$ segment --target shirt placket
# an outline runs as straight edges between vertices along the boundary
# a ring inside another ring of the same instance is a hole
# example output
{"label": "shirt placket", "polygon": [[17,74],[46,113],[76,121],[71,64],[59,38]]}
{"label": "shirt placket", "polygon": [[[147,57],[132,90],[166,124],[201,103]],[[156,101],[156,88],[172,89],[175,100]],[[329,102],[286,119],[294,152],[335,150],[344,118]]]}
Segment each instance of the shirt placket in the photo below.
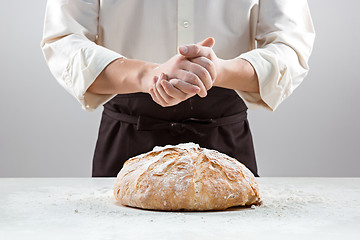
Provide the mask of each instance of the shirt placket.
{"label": "shirt placket", "polygon": [[177,46],[188,44],[193,44],[194,42],[194,0],[178,0],[178,14],[177,35]]}

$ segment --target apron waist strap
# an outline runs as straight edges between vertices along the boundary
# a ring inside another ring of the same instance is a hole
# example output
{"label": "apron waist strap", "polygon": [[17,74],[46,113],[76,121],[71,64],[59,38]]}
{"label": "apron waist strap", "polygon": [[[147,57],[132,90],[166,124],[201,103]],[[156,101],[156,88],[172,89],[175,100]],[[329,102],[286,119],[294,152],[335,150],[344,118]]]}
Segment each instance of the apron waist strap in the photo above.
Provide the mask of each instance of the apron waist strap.
{"label": "apron waist strap", "polygon": [[108,116],[119,121],[124,122],[135,125],[138,131],[144,131],[161,130],[168,129],[177,132],[181,133],[186,129],[191,131],[197,134],[203,135],[196,130],[199,129],[214,128],[216,127],[238,123],[245,120],[247,118],[247,114],[246,110],[233,115],[219,118],[215,119],[205,119],[191,118],[185,119],[181,121],[175,122],[143,116],[134,116],[118,112],[113,111],[105,108],[103,113]]}

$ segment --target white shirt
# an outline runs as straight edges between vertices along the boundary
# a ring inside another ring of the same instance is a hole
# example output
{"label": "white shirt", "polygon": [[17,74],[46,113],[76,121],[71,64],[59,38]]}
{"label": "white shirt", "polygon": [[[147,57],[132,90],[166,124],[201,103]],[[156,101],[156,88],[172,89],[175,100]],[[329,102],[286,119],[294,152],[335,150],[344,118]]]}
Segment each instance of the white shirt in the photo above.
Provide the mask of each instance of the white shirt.
{"label": "white shirt", "polygon": [[306,0],[48,0],[45,19],[44,30],[41,46],[50,70],[59,83],[80,102],[85,110],[92,111],[116,95],[103,95],[86,92],[88,88],[107,65],[114,60],[121,57],[159,63],[163,63],[176,54],[178,45],[196,43],[210,36],[214,37],[216,42],[213,49],[217,56],[223,59],[242,58],[251,63],[258,77],[260,93],[252,93],[237,91],[249,108],[260,106],[275,110],[281,102],[293,92],[303,80],[309,70],[308,61],[313,45],[315,34],[310,14]]}

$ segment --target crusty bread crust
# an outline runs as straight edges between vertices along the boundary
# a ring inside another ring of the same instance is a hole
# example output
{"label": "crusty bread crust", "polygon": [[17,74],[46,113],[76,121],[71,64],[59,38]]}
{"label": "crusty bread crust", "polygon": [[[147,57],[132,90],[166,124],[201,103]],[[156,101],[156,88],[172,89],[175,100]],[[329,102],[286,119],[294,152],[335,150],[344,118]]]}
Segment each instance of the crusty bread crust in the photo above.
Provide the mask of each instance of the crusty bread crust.
{"label": "crusty bread crust", "polygon": [[228,156],[217,151],[200,148],[199,145],[192,143],[187,143],[174,146],[156,147],[152,151],[132,158],[126,161],[122,169],[118,174],[114,187],[114,193],[116,200],[123,205],[147,209],[173,211],[184,210],[189,211],[222,210],[234,206],[240,206],[256,204],[260,203],[259,191],[257,182],[253,174],[245,166],[235,159]]}

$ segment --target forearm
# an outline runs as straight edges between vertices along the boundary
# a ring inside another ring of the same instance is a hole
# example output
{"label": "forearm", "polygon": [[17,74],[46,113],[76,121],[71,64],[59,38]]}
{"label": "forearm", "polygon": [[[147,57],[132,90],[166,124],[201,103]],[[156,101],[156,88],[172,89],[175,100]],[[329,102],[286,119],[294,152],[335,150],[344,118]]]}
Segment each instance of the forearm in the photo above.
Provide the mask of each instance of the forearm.
{"label": "forearm", "polygon": [[220,70],[216,79],[215,78],[214,86],[237,90],[241,91],[259,93],[259,85],[257,76],[255,71],[251,64],[247,61],[243,59],[239,58],[235,58],[233,59],[225,60],[221,60],[220,66]]}
{"label": "forearm", "polygon": [[100,94],[120,94],[142,92],[148,92],[151,86],[150,72],[159,65],[157,64],[134,59],[128,59],[120,58],[112,62],[105,68],[88,89],[88,91],[93,93]]}

